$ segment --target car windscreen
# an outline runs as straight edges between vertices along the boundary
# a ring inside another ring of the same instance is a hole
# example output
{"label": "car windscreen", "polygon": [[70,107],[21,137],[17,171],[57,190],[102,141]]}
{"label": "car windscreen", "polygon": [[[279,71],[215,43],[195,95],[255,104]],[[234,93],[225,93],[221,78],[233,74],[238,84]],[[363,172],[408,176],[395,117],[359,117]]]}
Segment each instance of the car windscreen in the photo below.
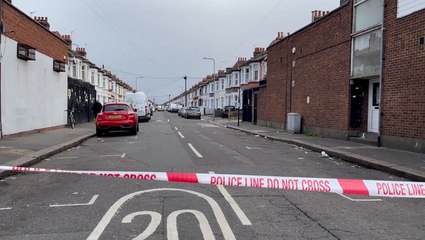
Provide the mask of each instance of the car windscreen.
{"label": "car windscreen", "polygon": [[103,112],[104,110],[104,112],[115,111],[128,111],[131,109],[126,105],[120,105],[116,104],[118,105],[108,105],[104,106]]}
{"label": "car windscreen", "polygon": [[201,110],[197,107],[191,107],[189,108],[188,109],[188,110],[193,111],[199,111]]}

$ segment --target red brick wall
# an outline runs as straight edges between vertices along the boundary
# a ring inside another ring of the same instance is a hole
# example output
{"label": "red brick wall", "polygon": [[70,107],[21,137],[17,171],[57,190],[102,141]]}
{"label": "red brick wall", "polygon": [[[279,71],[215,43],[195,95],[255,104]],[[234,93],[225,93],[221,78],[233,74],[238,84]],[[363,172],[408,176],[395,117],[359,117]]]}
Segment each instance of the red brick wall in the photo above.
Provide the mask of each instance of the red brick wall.
{"label": "red brick wall", "polygon": [[59,38],[24,14],[9,3],[4,2],[1,10],[3,14],[3,18],[5,26],[5,35],[10,38],[18,42],[23,43],[35,48],[37,51],[49,56],[57,60],[64,61],[64,56],[68,56],[68,47],[66,43]]}
{"label": "red brick wall", "polygon": [[384,25],[385,29],[384,36],[384,71],[382,89],[382,101],[381,134],[383,135],[425,139],[425,45],[419,46],[419,37],[425,36],[425,9],[399,19],[396,18],[397,5],[397,1],[387,1],[387,6],[385,12]]}
{"label": "red brick wall", "polygon": [[[349,125],[350,107],[349,87],[350,69],[351,33],[351,7],[347,6],[323,19],[312,26],[296,34],[291,38],[292,46],[296,48],[296,53],[291,55],[292,59],[291,63],[295,60],[295,67],[291,68],[292,72],[292,79],[296,82],[291,92],[292,98],[290,111],[299,113],[303,116],[305,126],[336,129],[343,130],[347,130]],[[311,100],[307,104],[307,96]]]}
{"label": "red brick wall", "polygon": [[[295,33],[288,38],[277,44],[268,48],[268,72],[267,87],[259,93],[259,121],[275,121],[286,122],[286,112],[297,112],[302,115],[304,126],[348,130],[349,122],[349,99],[350,58],[351,46],[351,5],[346,5],[313,24]],[[292,51],[293,47],[297,48],[293,55]],[[292,61],[295,61],[295,67],[292,67]],[[308,95],[310,100],[308,105],[307,101]],[[293,88],[291,80],[295,83]]]}
{"label": "red brick wall", "polygon": [[258,97],[258,104],[257,108],[258,120],[266,122],[282,123],[286,122],[286,116],[287,102],[286,98],[287,74],[288,41],[284,41],[269,48],[267,54],[267,66],[268,70],[267,75],[267,87],[260,90]]}

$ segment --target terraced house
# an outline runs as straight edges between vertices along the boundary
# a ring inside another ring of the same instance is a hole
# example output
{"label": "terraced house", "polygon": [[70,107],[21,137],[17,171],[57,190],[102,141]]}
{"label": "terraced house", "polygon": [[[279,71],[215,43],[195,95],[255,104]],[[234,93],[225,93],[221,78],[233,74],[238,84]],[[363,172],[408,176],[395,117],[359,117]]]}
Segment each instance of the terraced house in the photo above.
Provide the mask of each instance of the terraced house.
{"label": "terraced house", "polygon": [[425,152],[425,104],[425,86],[423,79],[425,72],[425,3],[418,1],[351,0],[341,2],[341,6],[331,12],[313,11],[311,24],[281,39],[276,39],[267,50],[268,70],[267,87],[260,90],[259,97],[258,117],[260,124],[282,128],[286,127],[288,113],[299,113],[302,117],[302,130],[320,136],[357,141],[364,141],[376,145],[398,148],[421,152]]}

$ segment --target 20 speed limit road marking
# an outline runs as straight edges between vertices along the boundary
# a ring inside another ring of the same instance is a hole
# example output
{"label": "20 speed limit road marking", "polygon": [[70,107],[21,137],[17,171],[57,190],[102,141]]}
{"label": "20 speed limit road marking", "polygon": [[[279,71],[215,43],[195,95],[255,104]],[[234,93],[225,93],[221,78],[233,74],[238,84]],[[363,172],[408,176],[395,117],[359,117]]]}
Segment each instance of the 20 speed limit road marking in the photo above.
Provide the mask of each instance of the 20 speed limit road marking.
{"label": "20 speed limit road marking", "polygon": [[63,173],[89,175],[148,180],[175,182],[232,186],[292,190],[319,192],[328,192],[344,194],[349,194],[369,196],[392,197],[415,198],[425,198],[425,182],[391,181],[371,180],[349,179],[321,178],[288,177],[270,176],[243,175],[225,174],[191,173],[163,172],[150,172],[128,171],[97,171],[65,170],[38,168],[0,166],[0,170],[11,171],[32,172]]}

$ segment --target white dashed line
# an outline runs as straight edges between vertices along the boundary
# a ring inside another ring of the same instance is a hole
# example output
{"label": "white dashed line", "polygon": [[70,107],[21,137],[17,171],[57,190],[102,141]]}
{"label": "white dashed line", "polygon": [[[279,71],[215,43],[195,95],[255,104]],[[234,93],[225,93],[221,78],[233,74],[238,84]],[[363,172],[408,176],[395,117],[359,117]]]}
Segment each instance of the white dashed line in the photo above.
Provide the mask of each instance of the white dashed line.
{"label": "white dashed line", "polygon": [[6,207],[8,208],[0,208],[0,212],[2,210],[11,210],[13,208],[9,207]]}
{"label": "white dashed line", "polygon": [[121,156],[121,158],[124,158],[126,155],[126,153],[123,153]]}
{"label": "white dashed line", "polygon": [[169,118],[168,120],[167,118],[167,122],[170,122]]}
{"label": "white dashed line", "polygon": [[175,127],[175,130],[178,131],[178,129],[179,128]]}
{"label": "white dashed line", "polygon": [[179,130],[178,135],[179,133],[180,137],[184,139],[185,138]]}
{"label": "white dashed line", "polygon": [[195,149],[191,143],[188,143],[188,145],[191,149],[199,158],[203,158],[203,156]]}
{"label": "white dashed line", "polygon": [[[217,187],[221,193],[228,202],[240,220],[242,224],[246,226],[248,225],[252,225],[252,224],[245,214],[233,198],[222,185],[217,185]],[[213,174],[215,173],[211,171],[208,173]]]}
{"label": "white dashed line", "polygon": [[51,207],[67,207],[80,206],[84,206],[93,205],[95,202],[99,195],[94,195],[91,200],[87,203],[77,204],[60,204],[48,205]]}
{"label": "white dashed line", "polygon": [[104,155],[100,156],[101,158],[108,157],[121,157],[121,155]]}

